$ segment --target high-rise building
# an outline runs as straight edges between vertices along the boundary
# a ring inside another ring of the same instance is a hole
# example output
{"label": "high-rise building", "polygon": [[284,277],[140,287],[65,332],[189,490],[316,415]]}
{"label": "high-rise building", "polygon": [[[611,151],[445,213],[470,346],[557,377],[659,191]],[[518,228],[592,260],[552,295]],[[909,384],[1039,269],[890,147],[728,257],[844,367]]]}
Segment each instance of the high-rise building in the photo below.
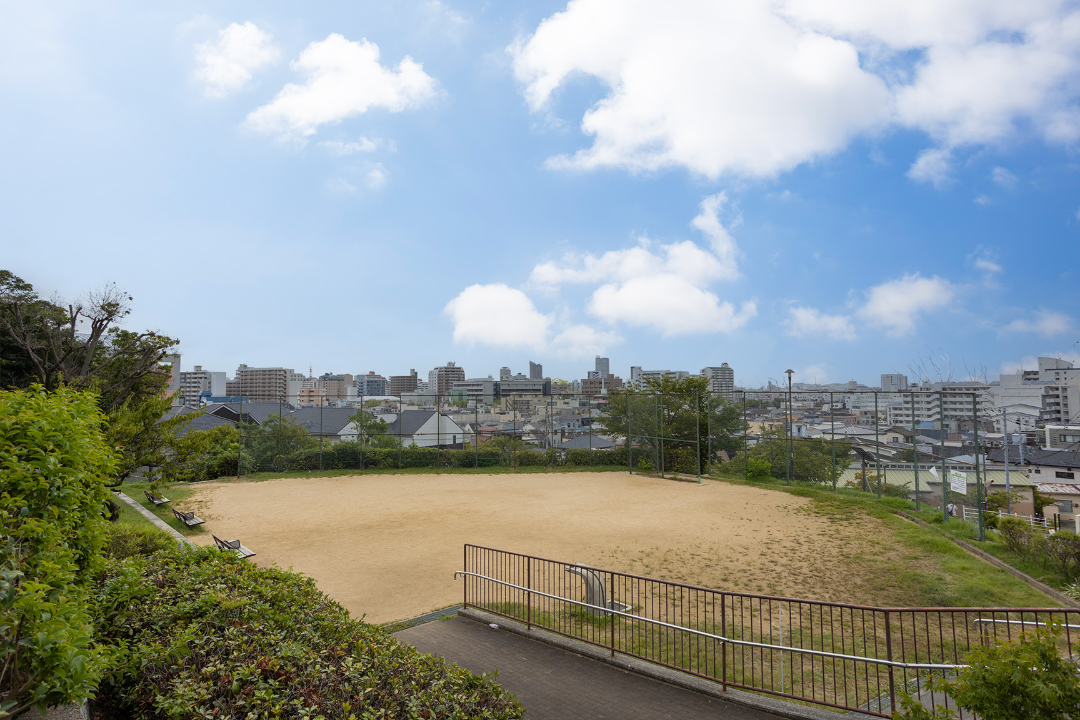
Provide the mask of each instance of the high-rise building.
{"label": "high-rise building", "polygon": [[530,369],[529,374],[529,379],[534,380],[543,380],[543,371],[542,364],[530,361],[529,366]]}
{"label": "high-rise building", "polygon": [[286,399],[290,389],[290,382],[294,370],[280,367],[255,368],[242,364],[238,366],[234,380],[226,382],[226,395],[233,396],[245,396],[251,402],[275,402]]}
{"label": "high-rise building", "polygon": [[444,366],[440,366],[433,369],[429,372],[428,381],[428,392],[439,395],[449,395],[454,383],[465,380],[465,375],[464,370],[451,361]]}
{"label": "high-rise building", "polygon": [[326,373],[319,377],[319,385],[324,389],[326,398],[332,402],[340,400],[347,400],[356,397],[356,386],[354,377],[350,374],[340,374]]}
{"label": "high-rise building", "polygon": [[410,374],[402,376],[391,376],[389,379],[389,394],[398,396],[404,393],[416,392],[418,380],[416,369],[410,369]]}
{"label": "high-rise building", "polygon": [[180,381],[182,392],[183,404],[190,407],[200,407],[200,396],[208,391],[211,396],[217,397],[226,395],[226,372],[204,371],[200,365],[196,365],[194,370],[180,373]]}
{"label": "high-rise building", "polygon": [[880,387],[883,392],[896,392],[908,390],[909,386],[909,381],[907,376],[902,374],[882,374],[880,377]]}
{"label": "high-rise building", "polygon": [[708,379],[708,389],[712,392],[722,394],[727,397],[732,397],[734,393],[734,373],[732,368],[725,362],[718,367],[707,367],[702,369],[701,375]]}
{"label": "high-rise building", "polygon": [[610,358],[602,357],[598,355],[595,358],[595,366],[594,370],[597,378],[607,378],[610,373]]}
{"label": "high-rise building", "polygon": [[[357,379],[357,389],[361,395],[370,396],[375,395],[379,396],[387,394],[387,380],[382,376],[377,374],[373,371],[369,371],[369,373]],[[415,383],[412,389],[415,390]]]}
{"label": "high-rise building", "polygon": [[505,366],[500,368],[500,380],[512,377],[511,369]]}

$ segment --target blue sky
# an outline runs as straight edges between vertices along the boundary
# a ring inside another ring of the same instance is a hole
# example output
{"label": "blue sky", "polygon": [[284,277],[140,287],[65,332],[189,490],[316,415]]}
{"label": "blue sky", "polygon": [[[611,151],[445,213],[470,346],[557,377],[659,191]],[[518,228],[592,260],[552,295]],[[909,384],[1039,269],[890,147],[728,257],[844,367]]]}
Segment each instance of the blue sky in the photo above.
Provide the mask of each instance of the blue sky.
{"label": "blue sky", "polygon": [[728,361],[740,383],[757,385],[794,367],[797,381],[876,381],[881,372],[905,372],[927,354],[948,355],[957,372],[984,367],[991,377],[1041,354],[1077,355],[1080,245],[1080,10],[1075,2],[911,1],[667,2],[399,2],[377,3],[0,3],[2,264],[43,291],[70,297],[113,280],[135,297],[131,326],[155,328],[181,339],[184,365],[232,371],[238,363],[395,375],[455,360],[473,377],[539,360],[552,377],[581,378],[600,352],[624,378],[630,365],[691,370]]}

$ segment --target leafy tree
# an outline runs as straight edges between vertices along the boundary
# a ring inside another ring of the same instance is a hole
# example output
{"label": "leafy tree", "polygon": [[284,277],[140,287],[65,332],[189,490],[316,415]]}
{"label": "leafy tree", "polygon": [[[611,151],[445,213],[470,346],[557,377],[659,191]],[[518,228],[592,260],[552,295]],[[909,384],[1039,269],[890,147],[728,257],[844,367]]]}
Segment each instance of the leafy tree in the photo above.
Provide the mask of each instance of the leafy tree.
{"label": "leafy tree", "polygon": [[986,499],[986,509],[994,511],[1005,511],[1010,504],[1020,503],[1023,499],[1023,495],[1017,490],[1010,490],[1009,495],[1004,491],[998,491],[990,493]]}
{"label": "leafy tree", "polygon": [[[740,448],[743,429],[741,406],[720,395],[708,392],[708,379],[701,377],[674,378],[673,377],[649,378],[642,391],[613,392],[608,396],[609,410],[593,419],[605,435],[615,438],[627,438],[632,431],[636,446],[649,449],[654,458],[663,457],[665,468],[685,472],[695,472],[699,463],[703,473],[708,466],[710,445],[714,453],[724,450],[730,454]],[[694,457],[695,439],[698,444],[699,457]]]}
{"label": "leafy tree", "polygon": [[106,527],[100,511],[108,495],[104,482],[113,472],[113,454],[100,429],[103,419],[92,395],[63,388],[49,394],[40,384],[24,391],[0,392],[0,560],[0,716],[17,715],[34,706],[44,714],[45,708],[93,696],[111,655],[94,640],[93,603],[88,584],[99,570]]}
{"label": "leafy tree", "polygon": [[386,421],[372,413],[366,413],[361,409],[354,414],[349,416],[349,420],[356,424],[358,432],[357,440],[365,447],[384,447],[389,448],[398,446],[397,438],[386,434],[390,426]]}
{"label": "leafy tree", "polygon": [[20,365],[32,367],[33,379],[51,391],[63,384],[78,390],[92,390],[98,394],[101,407],[107,414],[133,397],[143,400],[157,396],[169,381],[160,364],[179,342],[152,331],[137,333],[117,327],[129,314],[131,297],[112,284],[87,294],[83,299],[65,305],[59,298],[45,300],[39,297],[31,285],[7,270],[0,270],[0,326],[6,345],[15,345],[21,354]]}
{"label": "leafy tree", "polygon": [[307,430],[291,416],[270,415],[262,425],[244,424],[240,431],[245,455],[249,456],[251,464],[240,468],[240,472],[252,470],[257,471],[281,470],[283,458],[305,450],[316,449],[319,445],[318,439],[310,435]]}
{"label": "leafy tree", "polygon": [[[792,445],[794,481],[825,483],[833,481],[833,449],[835,449],[837,476],[844,471],[855,457],[846,442],[821,439],[797,439]],[[769,462],[772,475],[779,478],[787,477],[789,450],[788,439],[784,430],[778,428],[765,431],[757,444],[749,447],[748,454],[749,459],[757,459]],[[744,456],[740,454],[734,460],[737,464],[743,462]]]}
{"label": "leafy tree", "polygon": [[1037,489],[1033,489],[1033,499],[1035,516],[1040,518],[1044,517],[1043,510],[1044,508],[1055,504],[1056,501],[1053,498],[1041,495]]}
{"label": "leafy tree", "polygon": [[[1059,655],[1055,640],[1055,628],[1043,629],[1022,633],[1017,641],[972,649],[966,660],[968,667],[959,670],[955,678],[930,677],[927,683],[932,691],[945,693],[961,708],[985,720],[1076,720],[1080,706],[1080,675],[1074,662]],[[923,707],[918,700],[905,693],[901,697],[902,711],[896,715],[903,720],[952,720],[954,713],[939,706],[932,712]]]}

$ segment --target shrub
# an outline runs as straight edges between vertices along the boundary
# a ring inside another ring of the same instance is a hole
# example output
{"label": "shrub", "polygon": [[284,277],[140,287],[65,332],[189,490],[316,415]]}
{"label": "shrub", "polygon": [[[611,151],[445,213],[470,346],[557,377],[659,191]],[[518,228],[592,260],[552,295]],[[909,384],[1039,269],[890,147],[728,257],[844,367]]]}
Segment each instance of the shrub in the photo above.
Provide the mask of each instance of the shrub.
{"label": "shrub", "polygon": [[[977,648],[970,652],[966,661],[969,667],[960,670],[955,678],[931,677],[927,683],[933,690],[945,693],[960,707],[985,720],[1067,720],[1077,717],[1077,710],[1080,706],[1080,677],[1075,663],[1060,656],[1057,651],[1054,629],[1021,634],[1016,642]],[[951,712],[939,707],[933,714],[906,693],[901,695],[902,712],[896,714],[905,720],[936,720],[955,717]]]}
{"label": "shrub", "polygon": [[110,656],[94,640],[88,579],[99,568],[106,523],[101,514],[109,495],[105,483],[115,469],[115,459],[101,432],[102,418],[93,395],[62,389],[47,394],[39,385],[28,390],[0,393],[0,544],[0,714],[17,714],[34,706],[43,712],[48,707],[93,695]]}
{"label": "shrub", "polygon": [[278,569],[263,569],[213,549],[169,551],[110,563],[99,584],[102,606],[112,609],[101,619],[104,636],[127,647],[121,664],[108,677],[101,690],[134,719],[170,717],[411,718],[521,718],[521,707],[488,676],[478,677],[399,642],[380,629],[351,618],[343,608],[319,592],[310,578]]}
{"label": "shrub", "polygon": [[159,551],[171,549],[176,547],[177,541],[172,537],[156,527],[147,525],[125,525],[117,524],[110,527],[104,549],[106,556],[116,559],[122,559],[134,556],[149,555]]}
{"label": "shrub", "polygon": [[1009,550],[1017,554],[1026,555],[1030,552],[1032,543],[1033,533],[1032,528],[1029,523],[1018,518],[1006,517],[1000,520],[998,524],[998,531]]}
{"label": "shrub", "polygon": [[997,529],[999,521],[999,516],[991,514],[984,514],[984,527],[990,529]]}
{"label": "shrub", "polygon": [[747,463],[746,472],[747,478],[752,480],[763,479],[769,477],[771,472],[771,465],[768,460],[755,458],[748,458]]}
{"label": "shrub", "polygon": [[1048,559],[1061,573],[1067,579],[1074,577],[1080,570],[1080,535],[1068,530],[1060,530],[1046,540],[1041,549]]}

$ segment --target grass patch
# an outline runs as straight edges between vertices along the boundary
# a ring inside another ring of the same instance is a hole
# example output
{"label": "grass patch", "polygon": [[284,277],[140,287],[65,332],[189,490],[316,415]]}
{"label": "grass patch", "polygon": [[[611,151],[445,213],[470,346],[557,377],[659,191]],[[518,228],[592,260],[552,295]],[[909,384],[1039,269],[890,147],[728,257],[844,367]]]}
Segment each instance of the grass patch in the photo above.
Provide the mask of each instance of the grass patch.
{"label": "grass patch", "polygon": [[785,486],[781,480],[748,481],[737,475],[713,473],[713,479],[729,483],[759,487],[813,500],[810,511],[840,523],[857,511],[876,518],[889,530],[889,536],[878,538],[882,552],[871,556],[863,555],[852,558],[852,562],[870,565],[873,571],[867,574],[876,579],[878,593],[903,605],[929,607],[1058,607],[1058,603],[1003,569],[993,566],[965,551],[947,538],[945,532],[965,540],[1045,582],[1045,567],[1039,575],[998,554],[1003,548],[996,539],[981,543],[975,540],[975,531],[970,524],[955,520],[943,525],[921,526],[896,514],[901,510],[917,516],[941,511],[914,512],[914,502],[903,498],[878,497],[871,493],[842,488],[834,492],[831,487],[802,484]]}
{"label": "grass patch", "polygon": [[[128,482],[115,489],[119,490],[173,528],[185,536],[204,534],[206,531],[202,526],[188,527],[177,519],[172,512],[173,507],[187,511],[183,503],[193,492],[194,488],[188,484],[176,484],[159,491],[169,498],[170,502],[159,507],[152,504],[147,500],[144,493],[152,487],[149,482]],[[148,520],[122,500],[116,499],[121,509],[118,524],[131,525],[152,525]]]}

